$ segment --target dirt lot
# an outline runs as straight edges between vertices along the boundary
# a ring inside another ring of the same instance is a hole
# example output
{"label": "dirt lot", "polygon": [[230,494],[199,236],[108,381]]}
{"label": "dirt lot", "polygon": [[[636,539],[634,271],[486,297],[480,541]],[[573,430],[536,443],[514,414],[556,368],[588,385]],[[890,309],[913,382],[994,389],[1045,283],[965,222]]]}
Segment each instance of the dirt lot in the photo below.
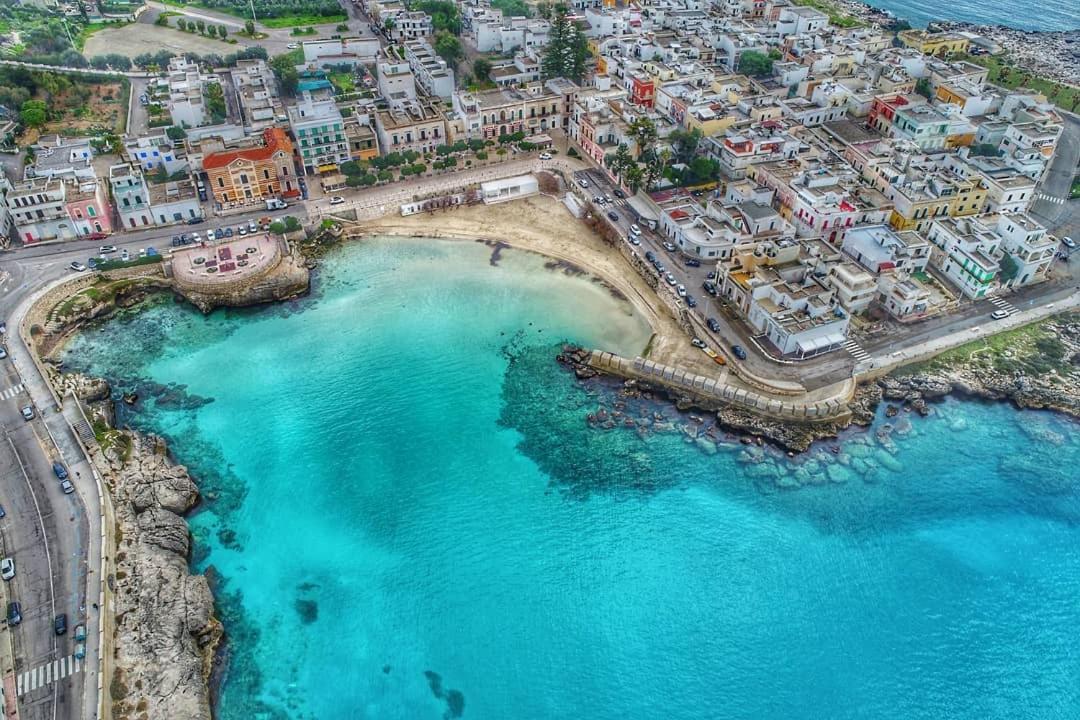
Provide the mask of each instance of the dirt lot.
{"label": "dirt lot", "polygon": [[164,49],[178,53],[191,52],[202,55],[213,53],[224,55],[237,51],[240,46],[179,30],[141,23],[136,23],[119,28],[111,28],[99,31],[86,40],[83,55],[90,57],[112,53],[122,54],[132,58],[142,53],[155,53]]}

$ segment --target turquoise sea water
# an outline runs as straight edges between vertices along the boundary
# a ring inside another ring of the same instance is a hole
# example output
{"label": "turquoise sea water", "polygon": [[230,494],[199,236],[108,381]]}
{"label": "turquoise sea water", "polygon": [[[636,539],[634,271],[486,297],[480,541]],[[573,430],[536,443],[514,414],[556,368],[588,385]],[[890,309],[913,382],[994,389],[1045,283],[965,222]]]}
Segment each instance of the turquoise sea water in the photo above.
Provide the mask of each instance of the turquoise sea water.
{"label": "turquoise sea water", "polygon": [[1013,3],[1006,0],[963,0],[959,2],[941,3],[930,0],[868,0],[868,4],[891,11],[898,18],[907,19],[914,27],[925,27],[929,21],[938,20],[965,21],[978,24],[999,25],[1026,30],[1056,31],[1080,29],[1080,8],[1074,0],[1048,0],[1044,2],[1031,2]]}
{"label": "turquoise sea water", "polygon": [[[207,500],[192,520],[198,569],[213,568],[230,643],[219,709],[221,718],[476,718],[672,718],[1080,718],[1080,440],[1075,423],[1050,414],[952,400],[935,406],[929,419],[901,415],[794,460],[726,437],[691,439],[708,426],[660,404],[618,397],[614,383],[579,384],[553,361],[562,338],[633,354],[647,343],[648,328],[605,288],[520,251],[504,251],[492,266],[492,249],[479,244],[386,240],[342,248],[326,260],[314,296],[291,305],[202,316],[169,302],[115,319],[82,335],[69,347],[68,364],[99,373],[142,398],[124,421],[167,435],[175,455],[196,473]],[[636,418],[635,428],[593,429],[586,417],[601,407]]]}

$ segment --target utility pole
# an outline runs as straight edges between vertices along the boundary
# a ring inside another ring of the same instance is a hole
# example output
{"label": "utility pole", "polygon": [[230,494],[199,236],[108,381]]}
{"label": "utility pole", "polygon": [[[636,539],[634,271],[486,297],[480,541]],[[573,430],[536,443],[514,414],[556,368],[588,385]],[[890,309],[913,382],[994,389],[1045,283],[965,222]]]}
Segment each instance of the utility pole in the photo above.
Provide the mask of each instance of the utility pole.
{"label": "utility pole", "polygon": [[257,22],[257,19],[254,7],[253,0],[249,0],[249,5],[251,10],[252,18],[253,22]]}

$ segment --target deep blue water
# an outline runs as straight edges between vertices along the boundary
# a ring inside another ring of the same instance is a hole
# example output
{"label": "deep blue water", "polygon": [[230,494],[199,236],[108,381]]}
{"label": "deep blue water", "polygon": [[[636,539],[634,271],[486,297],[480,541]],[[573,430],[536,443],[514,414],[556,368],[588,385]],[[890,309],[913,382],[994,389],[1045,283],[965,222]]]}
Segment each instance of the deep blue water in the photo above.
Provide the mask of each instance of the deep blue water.
{"label": "deep blue water", "polygon": [[[81,335],[69,348],[68,362],[99,373],[143,398],[125,421],[167,435],[174,453],[196,473],[208,501],[192,519],[199,569],[214,566],[231,655],[220,706],[220,718],[563,719],[672,718],[1080,718],[1080,440],[1075,423],[1051,414],[957,401],[935,405],[929,419],[900,415],[794,461],[718,433],[700,439],[709,424],[661,405],[616,396],[615,384],[580,385],[553,360],[562,338],[633,354],[647,343],[647,327],[601,285],[548,268],[535,256],[509,250],[494,267],[484,245],[397,240],[349,246],[327,258],[314,296],[292,305],[201,316],[171,302],[122,316]],[[593,429],[585,418],[600,407],[635,417],[639,428]]]}
{"label": "deep blue water", "polygon": [[1013,3],[1006,0],[963,0],[959,2],[941,3],[930,0],[866,0],[870,5],[891,11],[898,18],[905,19],[916,27],[925,27],[929,21],[940,20],[965,21],[978,24],[999,25],[1026,30],[1058,31],[1080,28],[1080,6],[1073,0],[1047,0],[1043,2],[1026,1],[1019,3]]}

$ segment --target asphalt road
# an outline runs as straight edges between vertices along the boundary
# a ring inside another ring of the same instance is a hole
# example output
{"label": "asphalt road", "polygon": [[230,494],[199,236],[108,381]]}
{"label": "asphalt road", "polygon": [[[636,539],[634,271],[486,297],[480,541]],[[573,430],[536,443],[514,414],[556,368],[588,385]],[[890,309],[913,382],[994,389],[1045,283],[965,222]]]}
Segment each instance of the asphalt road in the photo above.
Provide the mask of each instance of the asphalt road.
{"label": "asphalt road", "polygon": [[[19,695],[20,716],[32,719],[85,717],[81,681],[85,675],[76,673],[54,682],[45,682],[43,667],[55,668],[53,662],[70,656],[74,650],[73,629],[86,620],[86,552],[88,545],[88,523],[78,494],[64,495],[52,468],[52,461],[60,457],[37,409],[33,421],[24,421],[19,408],[32,403],[10,361],[4,359],[0,372],[0,419],[5,434],[0,440],[0,475],[3,479],[1,495],[6,515],[0,522],[4,556],[15,558],[16,576],[5,584],[7,598],[21,603],[23,620],[16,627],[5,627],[3,632],[11,634],[16,676],[24,675],[23,693]],[[58,638],[53,629],[54,617],[61,612],[67,616],[68,632]],[[37,675],[34,682],[25,673]]]}

